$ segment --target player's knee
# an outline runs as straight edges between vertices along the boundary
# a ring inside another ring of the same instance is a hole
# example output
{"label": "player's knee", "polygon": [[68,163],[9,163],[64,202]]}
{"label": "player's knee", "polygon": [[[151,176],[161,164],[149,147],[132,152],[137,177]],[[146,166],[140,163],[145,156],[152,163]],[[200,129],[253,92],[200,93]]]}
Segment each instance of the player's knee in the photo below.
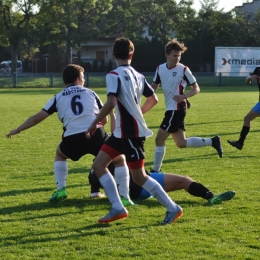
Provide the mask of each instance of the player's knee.
{"label": "player's knee", "polygon": [[185,142],[181,142],[178,141],[176,142],[175,143],[178,148],[186,148],[186,140]]}
{"label": "player's knee", "polygon": [[185,180],[186,181],[190,182],[194,182],[194,181],[191,177],[187,176],[183,176]]}

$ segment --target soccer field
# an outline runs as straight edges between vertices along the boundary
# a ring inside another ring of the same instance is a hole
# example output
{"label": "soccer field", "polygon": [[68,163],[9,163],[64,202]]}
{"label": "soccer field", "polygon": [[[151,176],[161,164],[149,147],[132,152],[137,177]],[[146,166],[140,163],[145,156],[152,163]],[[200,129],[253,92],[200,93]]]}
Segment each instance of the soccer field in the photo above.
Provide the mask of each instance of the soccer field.
{"label": "soccer field", "polygon": [[[64,259],[68,260],[89,259],[201,259],[209,260],[230,259],[260,259],[260,219],[259,214],[260,184],[259,179],[260,119],[254,120],[242,151],[238,151],[227,143],[228,139],[238,139],[244,116],[258,100],[258,88],[253,86],[233,87],[201,87],[201,93],[189,99],[193,106],[187,110],[186,125],[186,136],[211,137],[220,134],[225,155],[220,159],[213,147],[178,149],[170,138],[167,141],[166,154],[162,168],[163,172],[187,175],[206,186],[215,194],[228,190],[233,190],[237,193],[233,200],[217,205],[209,206],[205,200],[192,196],[184,191],[170,192],[170,197],[183,208],[183,216],[173,224],[163,226],[159,224],[165,216],[165,210],[154,198],[144,201],[135,201],[139,206],[129,208],[129,218],[106,225],[97,224],[97,220],[108,212],[110,205],[107,199],[89,200],[90,188],[88,181],[88,173],[92,163],[93,157],[89,155],[76,162],[69,161],[69,174],[67,182],[68,199],[55,204],[49,204],[48,199],[56,189],[53,172],[53,163],[56,148],[61,139],[62,125],[57,119],[57,115],[53,115],[40,124],[17,135],[10,139],[5,138],[6,134],[30,116],[39,111],[52,96],[62,90],[57,88],[23,89],[0,89],[1,131],[0,151],[1,149],[0,216],[1,225],[0,234],[0,259]],[[146,140],[146,170],[150,169],[153,163],[154,139],[164,113],[164,99],[161,91],[158,91],[159,103],[150,111],[145,116],[149,128],[153,130],[154,136]],[[94,88],[102,100],[106,101],[105,88]]]}

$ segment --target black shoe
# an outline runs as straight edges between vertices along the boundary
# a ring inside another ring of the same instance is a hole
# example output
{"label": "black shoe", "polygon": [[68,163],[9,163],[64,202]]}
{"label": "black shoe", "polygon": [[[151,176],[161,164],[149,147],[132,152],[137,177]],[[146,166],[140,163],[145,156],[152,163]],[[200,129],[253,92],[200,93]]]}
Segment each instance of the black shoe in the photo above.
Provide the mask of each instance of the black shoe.
{"label": "black shoe", "polygon": [[157,173],[161,172],[161,168],[159,171],[156,171],[152,169],[150,169],[150,173]]}
{"label": "black shoe", "polygon": [[221,159],[223,155],[223,151],[220,138],[219,136],[216,136],[210,139],[212,139],[212,144],[213,148],[217,150],[219,156]]}
{"label": "black shoe", "polygon": [[240,150],[242,150],[243,146],[243,144],[242,144],[237,141],[235,141],[227,140],[228,143],[232,146]]}

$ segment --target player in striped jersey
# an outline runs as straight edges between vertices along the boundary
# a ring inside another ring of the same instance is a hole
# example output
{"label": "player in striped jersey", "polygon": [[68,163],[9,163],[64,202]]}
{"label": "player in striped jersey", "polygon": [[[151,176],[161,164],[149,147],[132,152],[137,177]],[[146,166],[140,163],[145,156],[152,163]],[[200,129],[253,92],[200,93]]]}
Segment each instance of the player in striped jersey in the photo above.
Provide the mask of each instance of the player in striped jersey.
{"label": "player in striped jersey", "polygon": [[[165,217],[161,224],[168,224],[173,223],[176,219],[182,215],[182,208],[173,202],[157,181],[149,177],[146,173],[144,167],[145,158],[144,151],[144,145],[145,139],[153,134],[148,128],[144,119],[143,114],[150,110],[158,101],[157,97],[151,87],[143,76],[131,67],[131,62],[134,51],[134,44],[128,39],[121,37],[115,40],[113,47],[113,56],[116,60],[117,68],[106,75],[107,93],[107,100],[97,117],[86,131],[86,135],[89,139],[96,129],[96,124],[116,107],[116,126],[112,135],[102,147],[93,164],[93,168],[113,207],[108,214],[98,220],[98,222],[103,223],[109,222],[127,217],[128,212],[121,202],[114,179],[107,168],[112,159],[121,154],[125,155],[129,169],[134,181],[145,189],[150,193],[167,209]],[[141,98],[142,94],[146,99],[144,103],[141,107]]]}

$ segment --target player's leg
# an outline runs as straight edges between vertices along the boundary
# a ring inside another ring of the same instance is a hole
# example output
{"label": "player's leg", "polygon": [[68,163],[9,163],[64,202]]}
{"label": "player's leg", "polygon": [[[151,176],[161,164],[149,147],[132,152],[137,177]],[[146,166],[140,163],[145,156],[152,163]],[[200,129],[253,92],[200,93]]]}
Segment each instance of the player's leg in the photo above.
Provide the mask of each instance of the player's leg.
{"label": "player's leg", "polygon": [[255,118],[260,116],[260,102],[258,102],[249,112],[244,118],[244,123],[240,133],[240,137],[239,137],[238,141],[236,141],[228,140],[228,143],[236,148],[240,150],[242,150],[244,143],[245,140],[250,130],[251,123]]}
{"label": "player's leg", "polygon": [[54,164],[54,175],[56,183],[57,190],[54,192],[49,200],[49,202],[55,203],[61,200],[63,200],[67,198],[66,184],[66,182],[68,174],[68,161],[67,159],[68,157],[64,155],[61,151],[59,145],[56,150],[56,154]]}
{"label": "player's leg", "polygon": [[156,146],[154,154],[154,164],[152,169],[151,172],[158,172],[160,171],[163,160],[166,150],[165,142],[168,137],[170,134],[172,129],[176,124],[175,120],[177,111],[170,110],[165,112],[164,117],[157,134],[155,141]]}
{"label": "player's leg", "polygon": [[121,200],[124,206],[132,206],[137,205],[130,199],[129,190],[130,176],[129,169],[126,163],[125,156],[123,155],[116,157],[113,161],[115,167],[114,168],[114,176],[115,180],[118,190]]}
{"label": "player's leg", "polygon": [[157,135],[155,139],[156,146],[154,154],[154,162],[152,170],[152,172],[159,172],[161,168],[163,159],[165,155],[166,149],[165,142],[168,137],[171,134],[160,128],[158,129]]}
{"label": "player's leg", "polygon": [[109,200],[112,206],[112,208],[108,214],[98,220],[98,222],[103,223],[109,222],[127,217],[128,211],[124,207],[120,199],[115,181],[108,169],[108,165],[109,165],[113,158],[115,158],[121,154],[113,148],[113,141],[115,138],[110,137],[107,141],[102,147],[95,160],[92,167],[106,193]]}
{"label": "player's leg", "polygon": [[197,182],[187,176],[182,176],[174,174],[164,174],[164,188],[166,192],[173,191],[183,189],[187,191],[190,194],[197,197],[200,197],[206,200],[211,204],[218,204],[224,202],[222,201],[230,200],[235,196],[235,192],[233,191],[227,191],[216,195],[213,193],[206,187],[200,183]]}
{"label": "player's leg", "polygon": [[185,131],[181,128],[179,128],[178,131],[171,134],[178,148],[186,148],[191,147],[195,148],[207,146],[212,146],[218,153],[220,158],[222,158],[223,154],[223,149],[221,143],[220,137],[218,136],[211,138],[192,137],[186,138],[185,133]]}

